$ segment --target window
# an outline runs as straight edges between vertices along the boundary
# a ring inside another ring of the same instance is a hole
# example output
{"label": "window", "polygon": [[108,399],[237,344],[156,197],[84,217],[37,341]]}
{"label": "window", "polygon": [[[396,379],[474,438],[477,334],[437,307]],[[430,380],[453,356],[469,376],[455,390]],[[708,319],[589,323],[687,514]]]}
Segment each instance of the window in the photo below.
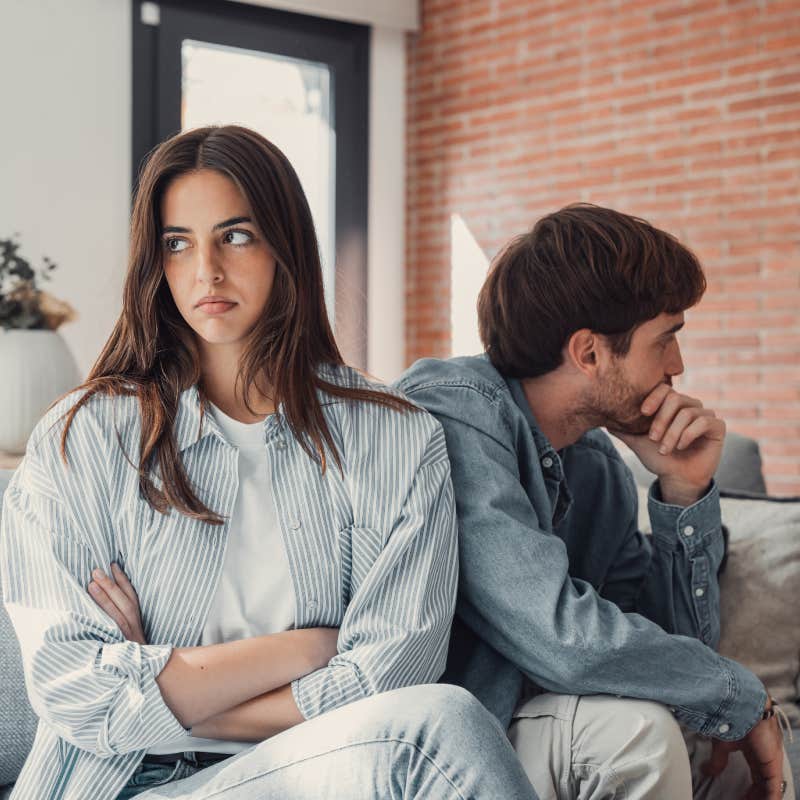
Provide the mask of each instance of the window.
{"label": "window", "polygon": [[181,130],[208,124],[242,124],[257,130],[283,150],[298,173],[311,208],[320,244],[328,307],[345,360],[357,366],[366,367],[367,118],[369,29],[364,26],[225,2],[195,2],[133,3],[134,115],[133,150],[134,182],[144,155],[158,143]]}

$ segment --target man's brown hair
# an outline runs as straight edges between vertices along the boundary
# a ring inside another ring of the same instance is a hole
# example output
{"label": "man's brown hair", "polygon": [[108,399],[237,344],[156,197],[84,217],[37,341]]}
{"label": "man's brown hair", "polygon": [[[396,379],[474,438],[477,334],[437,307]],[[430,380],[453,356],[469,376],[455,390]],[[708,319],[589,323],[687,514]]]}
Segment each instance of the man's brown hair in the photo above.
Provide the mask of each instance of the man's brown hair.
{"label": "man's brown hair", "polygon": [[585,328],[607,336],[616,355],[626,355],[635,328],[662,313],[677,314],[696,304],[706,290],[706,281],[697,257],[673,236],[636,217],[590,204],[572,204],[539,220],[531,231],[512,240],[494,261],[478,298],[479,332],[492,364],[505,376],[523,378],[544,375],[561,365],[563,347],[575,331]]}

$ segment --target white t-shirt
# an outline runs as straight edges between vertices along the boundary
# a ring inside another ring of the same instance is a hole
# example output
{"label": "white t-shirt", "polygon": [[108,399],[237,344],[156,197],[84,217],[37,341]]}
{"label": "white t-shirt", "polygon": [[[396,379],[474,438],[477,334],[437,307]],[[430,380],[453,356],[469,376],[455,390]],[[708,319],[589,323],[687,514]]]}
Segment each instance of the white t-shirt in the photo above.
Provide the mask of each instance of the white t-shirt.
{"label": "white t-shirt", "polygon": [[[209,410],[227,441],[239,449],[238,466],[239,485],[229,529],[224,565],[199,644],[205,645],[253,637],[287,630],[293,627],[295,611],[294,591],[287,557],[275,508],[273,491],[267,465],[263,422],[248,424],[233,419],[209,403]],[[210,752],[235,753],[250,747],[252,743],[215,740],[186,736],[149,748],[149,754],[163,754],[192,750]]]}

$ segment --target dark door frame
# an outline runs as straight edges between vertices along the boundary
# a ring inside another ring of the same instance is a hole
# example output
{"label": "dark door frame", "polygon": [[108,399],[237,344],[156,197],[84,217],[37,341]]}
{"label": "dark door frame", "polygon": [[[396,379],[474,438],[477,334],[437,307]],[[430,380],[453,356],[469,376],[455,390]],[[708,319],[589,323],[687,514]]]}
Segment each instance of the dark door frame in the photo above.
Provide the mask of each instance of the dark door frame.
{"label": "dark door frame", "polygon": [[357,367],[367,367],[367,296],[368,118],[370,30],[365,26],[221,0],[168,0],[158,3],[161,18],[158,25],[142,23],[141,0],[134,0],[132,7],[133,83],[132,188],[135,192],[142,160],[157,144],[180,130],[181,69],[180,42],[187,38],[248,49],[264,51],[327,64],[331,73],[336,160],[335,171],[335,323],[337,338],[346,360]]}

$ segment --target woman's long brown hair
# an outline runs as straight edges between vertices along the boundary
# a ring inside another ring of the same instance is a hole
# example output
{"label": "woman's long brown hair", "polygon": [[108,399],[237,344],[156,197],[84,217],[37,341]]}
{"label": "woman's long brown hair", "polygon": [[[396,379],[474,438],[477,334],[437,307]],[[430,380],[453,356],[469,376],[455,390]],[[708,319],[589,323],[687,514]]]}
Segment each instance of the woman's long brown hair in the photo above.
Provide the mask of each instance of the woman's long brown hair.
{"label": "woman's long brown hair", "polygon": [[[245,196],[276,260],[276,276],[263,315],[250,334],[240,364],[237,386],[241,385],[247,407],[250,387],[269,383],[275,408],[281,407],[289,427],[305,451],[325,469],[327,450],[341,469],[340,459],[316,392],[348,400],[372,402],[402,411],[415,408],[402,398],[373,390],[335,385],[320,378],[316,368],[322,364],[343,365],[326,312],[318,244],[308,203],[294,169],[280,150],[256,132],[239,126],[211,126],[188,131],[172,137],[153,150],[141,172],[131,218],[130,254],[123,294],[123,309],[111,335],[81,389],[86,392],[67,414],[61,441],[61,455],[66,464],[67,433],[77,412],[96,394],[137,396],[141,414],[141,443],[138,468],[140,493],[154,509],[165,514],[173,507],[181,513],[219,525],[224,519],[201,503],[188,478],[179,457],[173,431],[181,393],[202,379],[194,334],[177,309],[163,274],[160,205],[166,188],[179,175],[209,168],[231,179]],[[150,477],[157,466],[161,488]]]}

